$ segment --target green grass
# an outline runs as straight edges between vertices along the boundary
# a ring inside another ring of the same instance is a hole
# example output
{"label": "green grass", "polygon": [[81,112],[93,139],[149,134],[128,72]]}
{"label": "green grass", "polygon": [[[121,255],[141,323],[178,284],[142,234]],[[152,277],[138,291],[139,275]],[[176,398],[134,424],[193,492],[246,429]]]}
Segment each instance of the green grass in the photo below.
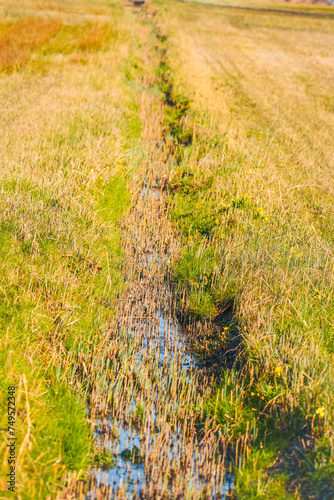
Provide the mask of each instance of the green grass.
{"label": "green grass", "polygon": [[[25,210],[24,221],[38,221],[42,213],[44,226],[49,211],[49,222],[34,238],[26,235],[19,228],[17,213],[2,224],[1,241],[2,261],[1,285],[3,292],[3,305],[0,312],[1,328],[4,333],[1,361],[1,378],[2,395],[6,395],[8,385],[16,384],[22,392],[22,377],[26,375],[29,392],[33,394],[29,404],[32,416],[28,414],[26,399],[22,397],[18,405],[17,436],[19,445],[23,438],[28,417],[33,421],[30,458],[25,464],[25,472],[28,476],[34,472],[36,466],[41,466],[41,482],[39,493],[41,499],[55,486],[54,479],[62,479],[62,470],[85,470],[92,459],[92,435],[87,421],[84,378],[76,385],[81,378],[80,359],[85,359],[88,367],[91,354],[91,345],[108,322],[112,310],[110,306],[116,296],[122,289],[120,266],[122,255],[119,232],[101,227],[92,231],[92,222],[88,217],[83,219],[74,211],[62,210],[62,200],[44,191],[33,190],[33,186],[17,182],[5,193],[21,199],[25,207],[30,206],[31,212]],[[126,185],[121,178],[117,177],[103,186],[99,186],[97,208],[101,220],[116,222],[128,204]],[[64,229],[63,237],[57,233],[51,223],[52,218]],[[5,414],[6,399],[2,398],[2,410]]]}

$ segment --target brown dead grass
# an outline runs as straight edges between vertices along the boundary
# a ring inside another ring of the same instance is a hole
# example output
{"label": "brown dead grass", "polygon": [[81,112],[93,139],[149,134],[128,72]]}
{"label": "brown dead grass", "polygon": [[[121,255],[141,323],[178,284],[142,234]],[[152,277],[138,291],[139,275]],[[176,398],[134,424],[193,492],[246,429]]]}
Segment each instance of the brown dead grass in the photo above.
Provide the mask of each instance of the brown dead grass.
{"label": "brown dead grass", "polygon": [[23,21],[11,27],[0,36],[0,70],[11,70],[20,67],[28,61],[32,50],[38,48],[51,38],[59,29],[62,23],[60,20],[53,21],[38,19],[24,19]]}

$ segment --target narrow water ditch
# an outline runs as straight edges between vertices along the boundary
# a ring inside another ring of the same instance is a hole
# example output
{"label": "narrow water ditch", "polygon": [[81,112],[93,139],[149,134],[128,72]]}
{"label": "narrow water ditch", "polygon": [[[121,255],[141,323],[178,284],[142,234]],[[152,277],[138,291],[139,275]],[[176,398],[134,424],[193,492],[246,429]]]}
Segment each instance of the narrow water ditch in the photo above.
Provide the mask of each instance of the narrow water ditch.
{"label": "narrow water ditch", "polygon": [[110,360],[104,388],[92,392],[90,404],[92,409],[91,418],[96,422],[95,439],[104,461],[94,466],[88,480],[78,483],[77,498],[95,499],[106,498],[114,499],[135,498],[159,499],[170,498],[201,498],[220,499],[225,497],[231,486],[231,475],[225,468],[227,446],[223,438],[214,428],[214,422],[207,422],[202,411],[203,402],[210,392],[210,388],[198,367],[176,318],[175,302],[170,284],[170,260],[180,253],[179,243],[170,226],[165,199],[157,189],[156,166],[152,163],[152,170],[146,173],[146,185],[131,212],[124,220],[124,251],[126,258],[124,269],[126,292],[120,301],[107,337]]}
{"label": "narrow water ditch", "polygon": [[[133,207],[123,220],[125,292],[118,302],[116,311],[106,332],[102,358],[107,360],[105,368],[106,376],[102,385],[93,388],[90,399],[91,420],[95,425],[95,439],[100,458],[93,467],[88,479],[77,483],[76,499],[209,499],[216,500],[226,498],[232,487],[233,478],[227,464],[228,443],[213,420],[209,421],[205,413],[205,403],[211,393],[211,385],[191,352],[187,337],[178,323],[175,296],[171,284],[171,271],[173,263],[180,253],[180,240],[171,227],[166,201],[160,188],[162,179],[168,177],[171,161],[171,152],[164,139],[163,111],[147,117],[145,135],[152,146],[146,160],[139,165],[133,180]],[[142,109],[149,109],[152,103],[145,102]]]}

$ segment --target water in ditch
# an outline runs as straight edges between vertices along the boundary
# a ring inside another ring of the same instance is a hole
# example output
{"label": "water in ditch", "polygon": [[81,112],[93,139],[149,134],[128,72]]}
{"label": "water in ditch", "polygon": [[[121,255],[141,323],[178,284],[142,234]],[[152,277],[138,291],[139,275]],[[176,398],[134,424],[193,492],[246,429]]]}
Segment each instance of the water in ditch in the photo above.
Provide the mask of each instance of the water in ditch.
{"label": "water in ditch", "polygon": [[106,391],[108,397],[102,401],[97,398],[91,403],[94,409],[93,416],[96,422],[95,440],[99,448],[108,458],[104,463],[100,463],[92,469],[88,487],[83,488],[78,498],[97,499],[102,498],[119,499],[132,498],[163,499],[200,498],[221,499],[226,497],[232,486],[233,479],[226,464],[227,448],[224,438],[215,427],[214,423],[205,417],[203,403],[210,393],[209,384],[205,385],[199,364],[191,352],[191,347],[176,318],[175,302],[169,281],[169,258],[180,250],[169,224],[164,200],[158,191],[147,183],[134,211],[127,222],[126,262],[125,273],[127,288],[125,296],[118,309],[114,327],[108,341],[111,346],[115,344],[114,354],[110,362],[110,375]]}
{"label": "water in ditch", "polygon": [[[97,468],[92,471],[95,483],[115,490],[115,499],[118,491],[124,489],[128,498],[137,498],[140,492],[148,492],[150,485],[150,474],[146,474],[149,464],[144,459],[159,448],[159,436],[161,432],[159,426],[159,419],[154,410],[154,406],[144,430],[139,428],[136,424],[124,423],[118,419],[107,417],[100,421],[95,433],[102,437],[108,434],[109,438],[105,448],[112,452],[114,461],[111,467]],[[151,347],[147,345],[148,339],[143,340],[144,350],[148,349],[156,355],[156,366],[162,371],[166,366],[177,365],[183,376],[186,380],[190,370],[196,370],[196,361],[187,350],[187,344],[177,322],[159,313],[155,319],[157,337],[151,341]],[[192,446],[189,451],[189,437],[184,438],[182,424],[178,427],[172,427],[168,435],[168,444],[163,442],[164,452],[164,461],[169,460],[170,464],[181,463],[186,454],[190,464],[186,465],[192,469],[189,480],[188,487],[189,493],[196,490],[199,494],[206,482],[206,475],[202,472],[205,467],[203,456],[207,451],[199,436],[195,432],[192,437]],[[216,477],[210,495],[211,499],[225,498],[227,493],[231,491],[232,477],[222,466],[221,471],[216,471]],[[129,420],[138,413],[138,408],[134,397],[129,416]],[[136,359],[137,363],[144,362],[140,353]],[[216,443],[212,442],[212,455],[219,451],[214,449]],[[174,402],[175,406],[179,404],[176,393]],[[168,376],[164,386],[168,387]],[[193,383],[190,375],[188,383]],[[165,481],[172,481],[172,476]],[[167,484],[166,493],[170,489]]]}

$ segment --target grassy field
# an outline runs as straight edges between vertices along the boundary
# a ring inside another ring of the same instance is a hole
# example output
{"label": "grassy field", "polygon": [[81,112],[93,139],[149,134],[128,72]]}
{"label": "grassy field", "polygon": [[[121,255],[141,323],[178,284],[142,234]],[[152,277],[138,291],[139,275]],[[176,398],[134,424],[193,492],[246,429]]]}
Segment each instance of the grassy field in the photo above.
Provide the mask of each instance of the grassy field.
{"label": "grassy field", "polygon": [[187,291],[187,298],[180,303],[185,318],[210,318],[216,327],[210,339],[206,329],[194,347],[202,355],[223,359],[228,367],[218,384],[216,397],[208,406],[228,434],[238,437],[247,435],[248,457],[237,472],[235,493],[238,498],[286,498],[289,491],[294,497],[329,498],[333,496],[333,258],[333,119],[333,57],[330,47],[333,36],[333,20],[260,11],[244,11],[172,2],[167,9],[159,2],[162,19],[170,35],[167,59],[175,96],[186,96],[190,105],[178,120],[193,131],[191,144],[185,145],[177,140],[175,164],[169,180],[171,216],[183,235],[186,249],[174,272],[179,286]]}
{"label": "grassy field", "polygon": [[53,498],[70,477],[87,468],[94,458],[91,427],[85,411],[88,385],[83,382],[100,344],[104,340],[113,308],[103,307],[103,303],[111,303],[124,286],[120,271],[122,252],[118,219],[128,206],[129,198],[123,173],[126,155],[140,126],[124,73],[131,37],[125,30],[121,5],[84,1],[48,2],[43,7],[37,2],[1,2],[0,52],[1,136],[1,172],[0,176],[1,204],[0,238],[1,242],[1,310],[1,450],[2,490],[7,490],[7,387],[16,384],[16,495],[3,491],[1,498]]}
{"label": "grassy field", "polygon": [[[234,3],[251,10],[184,2],[156,0],[137,12],[122,2],[102,0],[15,0],[0,0],[0,104],[1,116],[0,172],[1,416],[1,498],[58,498],[103,457],[93,437],[93,424],[86,406],[90,395],[105,393],[106,376],[123,376],[111,370],[105,346],[118,302],[124,290],[124,239],[134,221],[129,214],[148,163],[152,163],[161,188],[165,189],[169,218],[183,250],[169,257],[179,317],[188,331],[193,351],[212,372],[212,386],[200,408],[188,409],[199,424],[213,422],[228,442],[235,475],[234,498],[295,498],[330,499],[334,496],[333,254],[334,214],[334,102],[333,9],[322,7],[253,2]],[[7,490],[8,388],[15,385],[16,497]],[[292,9],[295,14],[264,11],[271,8]],[[161,154],[152,153],[160,142]]]}

